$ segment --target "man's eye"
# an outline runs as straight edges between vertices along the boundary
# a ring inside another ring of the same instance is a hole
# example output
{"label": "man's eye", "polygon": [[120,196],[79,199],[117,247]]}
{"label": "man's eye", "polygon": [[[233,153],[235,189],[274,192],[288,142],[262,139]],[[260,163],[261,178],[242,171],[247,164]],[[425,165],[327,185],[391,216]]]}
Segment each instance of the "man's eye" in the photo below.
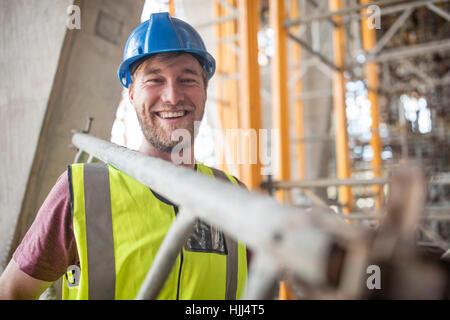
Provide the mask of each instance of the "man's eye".
{"label": "man's eye", "polygon": [[162,82],[162,80],[158,78],[149,78],[151,79],[146,79],[145,82],[148,83],[157,83]]}
{"label": "man's eye", "polygon": [[194,79],[186,78],[188,79],[182,79],[181,81],[184,83],[194,83],[197,81]]}

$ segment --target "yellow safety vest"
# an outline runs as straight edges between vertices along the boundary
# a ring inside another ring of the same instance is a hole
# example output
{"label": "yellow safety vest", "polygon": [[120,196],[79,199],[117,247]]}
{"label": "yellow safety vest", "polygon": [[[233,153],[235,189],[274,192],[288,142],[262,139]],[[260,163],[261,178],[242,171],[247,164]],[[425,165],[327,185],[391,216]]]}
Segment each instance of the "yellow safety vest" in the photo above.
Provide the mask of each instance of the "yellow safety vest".
{"label": "yellow safety vest", "polygon": [[[178,208],[139,182],[113,167],[102,163],[74,164],[68,167],[68,171],[73,219],[73,229],[76,241],[79,259],[79,265],[70,266],[63,278],[63,299],[134,299],[137,294],[161,244],[170,226],[178,212]],[[166,282],[157,299],[239,299],[242,295],[247,276],[246,248],[244,244],[229,237],[219,230],[199,220],[194,231],[182,249]],[[197,163],[195,171],[217,178],[224,178],[235,184],[239,183],[233,176]]]}

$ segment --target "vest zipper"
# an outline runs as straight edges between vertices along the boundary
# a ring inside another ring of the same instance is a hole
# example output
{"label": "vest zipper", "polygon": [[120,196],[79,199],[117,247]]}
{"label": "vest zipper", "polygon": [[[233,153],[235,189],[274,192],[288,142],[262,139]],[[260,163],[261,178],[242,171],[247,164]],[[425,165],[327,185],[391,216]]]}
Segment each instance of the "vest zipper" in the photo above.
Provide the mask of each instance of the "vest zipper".
{"label": "vest zipper", "polygon": [[[177,290],[176,300],[179,300],[180,286],[181,278],[181,274],[183,262],[183,249],[181,249],[180,254],[180,265],[178,277]],[[176,217],[178,213],[178,206],[173,206],[175,214]]]}
{"label": "vest zipper", "polygon": [[183,261],[183,252],[181,249],[180,256],[180,267],[178,277],[178,278],[177,295],[176,300],[179,300],[180,285],[181,277],[181,273]]}

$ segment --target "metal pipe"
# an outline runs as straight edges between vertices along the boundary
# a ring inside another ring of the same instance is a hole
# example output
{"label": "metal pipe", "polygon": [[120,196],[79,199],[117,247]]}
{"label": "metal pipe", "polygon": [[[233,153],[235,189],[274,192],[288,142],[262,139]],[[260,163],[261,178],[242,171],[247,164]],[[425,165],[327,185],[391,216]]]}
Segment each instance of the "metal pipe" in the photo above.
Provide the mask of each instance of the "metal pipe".
{"label": "metal pipe", "polygon": [[449,251],[450,250],[450,246],[448,242],[439,235],[433,231],[429,230],[428,228],[423,225],[419,225],[419,228],[424,235],[428,238],[437,246],[445,252]]}
{"label": "metal pipe", "polygon": [[73,164],[74,163],[79,163],[82,161],[80,161],[82,157],[83,153],[83,150],[79,149],[81,150],[78,150],[74,158]]}
{"label": "metal pipe", "polygon": [[442,173],[431,177],[430,182],[429,180],[428,184],[433,185],[449,185],[450,183],[450,173]]}
{"label": "metal pipe", "polygon": [[[271,197],[257,193],[251,193],[228,183],[199,174],[192,170],[174,165],[161,159],[150,157],[136,151],[128,149],[86,134],[76,133],[72,139],[73,144],[137,180],[169,200],[189,209],[205,222],[219,226],[223,231],[244,242],[251,248],[262,250],[277,260],[281,268],[289,270],[308,283],[319,284],[327,281],[326,273],[331,247],[336,239],[348,244],[365,242],[361,230],[345,224],[337,217],[327,214],[324,209],[314,208],[308,211],[281,205]],[[352,256],[348,255],[345,265],[352,266]]]}
{"label": "metal pipe", "polygon": [[448,21],[450,21],[450,14],[449,14],[435,5],[431,3],[430,3],[428,4],[427,5],[428,9],[429,9],[434,12]]}
{"label": "metal pipe", "polygon": [[195,216],[190,213],[185,207],[178,214],[176,220],[172,223],[158,251],[147,275],[135,300],[152,300],[156,299],[172,269],[177,257],[182,249],[183,246],[195,227]]}
{"label": "metal pipe", "polygon": [[227,1],[221,0],[216,0],[220,5],[230,11],[231,14],[237,15],[238,13],[236,8],[228,3]]}
{"label": "metal pipe", "polygon": [[[314,13],[320,10],[320,5],[315,1],[313,0],[308,0],[308,1],[316,10],[315,9]],[[334,27],[338,27],[337,23],[331,18],[333,17],[330,17],[326,20]],[[298,1],[296,0],[291,0],[294,2],[298,3]],[[318,8],[319,10],[317,10]]]}
{"label": "metal pipe", "polygon": [[287,32],[288,37],[298,43],[306,50],[311,54],[315,56],[319,59],[319,61],[323,63],[330,68],[335,71],[341,71],[341,68],[340,68],[319,52],[317,51],[305,41],[290,32]]}
{"label": "metal pipe", "polygon": [[448,249],[443,255],[442,253],[441,260],[442,260],[450,262],[450,249]]}
{"label": "metal pipe", "polygon": [[385,0],[383,1],[379,1],[368,4],[363,4],[355,6],[347,7],[342,9],[334,10],[330,10],[326,12],[317,14],[306,18],[301,17],[294,19],[288,19],[284,21],[285,27],[290,27],[296,25],[300,25],[310,23],[314,21],[322,20],[332,18],[335,16],[340,15],[344,16],[363,9],[371,5],[376,5],[380,6],[394,3],[403,1],[405,0]]}
{"label": "metal pipe", "polygon": [[380,1],[375,1],[368,3],[345,8],[338,10],[330,10],[327,12],[321,13],[304,18],[288,19],[284,21],[284,27],[290,27],[296,25],[300,25],[310,23],[314,21],[328,19],[335,16],[342,16],[344,19],[347,16],[354,16],[364,18],[360,13],[354,13],[373,5],[380,6],[387,6],[381,9],[380,14],[392,14],[401,11],[403,11],[408,8],[415,8],[435,3],[441,3],[450,1],[448,0],[429,0],[411,1],[405,4],[405,0],[382,0]]}
{"label": "metal pipe", "polygon": [[396,5],[388,6],[384,8],[381,8],[380,12],[380,16],[385,15],[390,15],[395,13],[402,12],[410,8],[414,9],[426,6],[429,4],[438,3],[444,3],[450,1],[448,0],[416,0],[414,1],[407,1],[407,2]]}
{"label": "metal pipe", "polygon": [[350,213],[345,215],[341,214],[337,214],[343,219],[354,220],[374,220],[383,219],[384,217],[385,216],[381,214],[363,213]]}
{"label": "metal pipe", "polygon": [[[334,140],[334,135],[318,135],[314,136],[298,137],[291,139],[291,142],[295,144],[300,143],[315,143],[319,142],[330,141]],[[368,169],[363,169],[366,170]]]}
{"label": "metal pipe", "polygon": [[[375,179],[324,179],[310,180],[288,181],[273,181],[271,186],[276,189],[302,188],[314,188],[334,186],[364,186],[369,185],[388,184],[388,178],[377,178]],[[263,183],[262,188],[268,187]]]}
{"label": "metal pipe", "polygon": [[[295,66],[294,73],[302,76],[298,77],[291,77],[291,82],[293,79],[293,95],[297,96],[301,94],[303,90],[301,60],[302,62],[302,56],[301,45],[297,44],[294,44],[292,51],[293,58]],[[303,101],[299,99],[295,99],[293,102],[292,100],[294,111],[293,110],[295,136],[298,137],[303,138],[305,133],[304,122],[304,108]],[[304,143],[295,143],[296,155],[296,159],[297,175],[298,179],[304,179],[306,174],[305,145]],[[290,0],[290,16],[295,17],[299,16],[301,14],[300,10],[300,6],[297,0]],[[298,34],[300,27],[295,27],[292,31],[293,33]],[[316,7],[318,3],[313,2]]]}
{"label": "metal pipe", "polygon": [[[413,8],[409,8],[403,12],[397,20],[390,27],[383,35],[375,46],[375,41],[372,41],[374,46],[369,47],[365,46],[365,50],[370,52],[371,55],[377,55],[390,40],[395,34],[404,24],[414,10]],[[374,32],[374,30],[368,28],[366,23],[362,23],[363,30],[367,29],[366,33]]]}
{"label": "metal pipe", "polygon": [[216,39],[215,41],[215,45],[219,45],[223,44],[234,43],[238,41],[239,41],[240,34],[238,33],[235,34],[230,36],[228,36]]}
{"label": "metal pipe", "polygon": [[321,199],[321,198],[311,191],[307,189],[304,189],[303,192],[311,201],[314,205],[321,207],[326,208],[329,210],[331,210],[325,201]]}
{"label": "metal pipe", "polygon": [[249,273],[249,277],[246,289],[245,299],[250,300],[268,300],[274,298],[274,291],[276,283],[278,280],[278,276],[279,270],[276,265],[276,261],[269,256],[263,252],[256,252],[254,260],[251,265]]}
{"label": "metal pipe", "polygon": [[237,13],[233,13],[228,16],[224,16],[207,22],[196,25],[196,26],[193,27],[198,30],[203,28],[215,26],[215,25],[223,23],[230,21],[235,20],[238,18],[238,14]]}
{"label": "metal pipe", "polygon": [[[431,221],[429,220],[440,221],[450,221],[450,208],[443,208],[439,210],[434,209],[425,207],[423,213],[420,217],[419,216],[420,220],[424,220]],[[386,215],[384,211],[376,210],[378,211],[362,212],[352,212],[346,215],[338,214],[336,215],[345,219],[354,219],[358,220],[359,219],[363,220],[366,219],[383,219]]]}
{"label": "metal pipe", "polygon": [[[427,54],[432,52],[441,51],[447,51],[450,47],[450,40],[446,39],[446,40],[433,41],[427,43],[409,46],[402,47],[393,49],[385,50],[381,53],[375,56],[369,54],[366,58],[366,62],[374,61],[378,62],[382,62],[387,61],[420,55]],[[357,63],[354,65],[358,65]]]}
{"label": "metal pipe", "polygon": [[294,97],[297,100],[302,100],[319,99],[323,98],[321,99],[332,97],[332,91],[330,90],[313,90],[305,92],[295,94]]}
{"label": "metal pipe", "polygon": [[429,214],[425,214],[420,217],[421,220],[434,221],[450,221],[450,214],[446,213],[447,214],[439,214],[427,213]]}

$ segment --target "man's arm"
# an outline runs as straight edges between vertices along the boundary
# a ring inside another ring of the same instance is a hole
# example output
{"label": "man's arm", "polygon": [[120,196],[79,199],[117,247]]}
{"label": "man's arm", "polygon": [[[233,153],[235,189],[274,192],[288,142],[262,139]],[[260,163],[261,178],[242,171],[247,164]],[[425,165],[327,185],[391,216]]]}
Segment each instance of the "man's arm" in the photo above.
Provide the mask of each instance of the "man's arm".
{"label": "man's arm", "polygon": [[68,177],[66,171],[60,176],[39,210],[33,223],[14,253],[12,259],[0,278],[0,299],[37,299],[51,283],[60,278],[66,271],[68,266],[78,262],[78,258],[72,226]]}
{"label": "man's arm", "polygon": [[9,300],[14,299],[25,300],[38,299],[41,294],[50,286],[52,282],[48,282],[36,279],[23,272],[12,259],[0,277],[0,300]]}

